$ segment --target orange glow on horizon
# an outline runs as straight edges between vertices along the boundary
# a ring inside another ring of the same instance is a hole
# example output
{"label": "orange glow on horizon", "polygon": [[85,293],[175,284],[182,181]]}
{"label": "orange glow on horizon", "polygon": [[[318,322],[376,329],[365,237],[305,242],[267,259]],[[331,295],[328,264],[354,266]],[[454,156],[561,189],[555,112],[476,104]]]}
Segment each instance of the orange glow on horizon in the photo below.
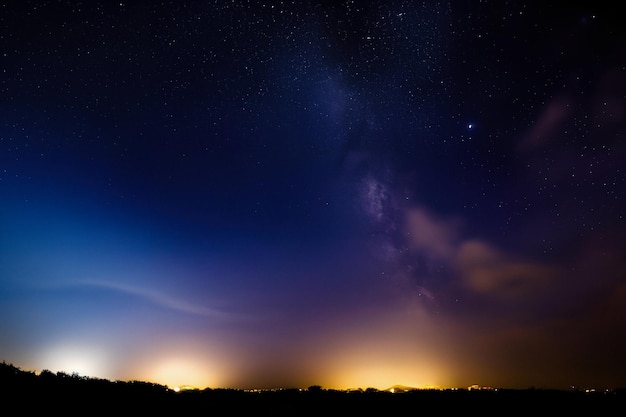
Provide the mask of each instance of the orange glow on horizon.
{"label": "orange glow on horizon", "polygon": [[155,364],[154,368],[149,373],[149,379],[155,381],[172,388],[178,388],[186,386],[191,386],[201,388],[205,388],[212,385],[210,369],[204,364],[196,360],[189,359],[182,357],[174,357],[170,359],[163,360]]}
{"label": "orange glow on horizon", "polygon": [[421,389],[446,386],[453,380],[445,347],[445,339],[439,328],[432,325],[421,309],[416,308],[405,310],[395,310],[363,322],[357,318],[342,324],[339,332],[336,328],[322,338],[324,348],[315,354],[313,360],[317,365],[317,375],[320,379],[320,385],[333,389],[346,389],[371,388],[385,390],[395,385]]}
{"label": "orange glow on horizon", "polygon": [[[262,346],[255,338],[234,340],[218,339],[219,343],[189,334],[181,333],[171,337],[167,342],[158,343],[156,339],[144,339],[138,344],[128,344],[125,350],[106,349],[106,344],[63,344],[47,349],[47,355],[41,357],[43,363],[55,365],[47,370],[76,372],[84,376],[126,381],[142,381],[166,386],[172,389],[186,387],[201,389],[209,388],[258,389],[283,388],[307,388],[315,384],[327,389],[360,389],[372,388],[384,390],[396,385],[422,389],[437,387],[451,387],[453,366],[441,326],[434,326],[422,309],[395,309],[366,319],[361,316],[345,317],[337,321],[333,327],[320,329],[307,335],[295,344]],[[114,353],[128,355],[123,364],[112,367]]]}
{"label": "orange glow on horizon", "polygon": [[435,386],[441,386],[446,377],[447,370],[443,367],[419,358],[393,357],[386,357],[382,355],[377,357],[348,358],[338,359],[335,366],[331,366],[327,376],[327,382],[330,388],[338,389],[371,388],[382,390],[387,389],[395,385],[401,385],[413,388],[427,388]]}

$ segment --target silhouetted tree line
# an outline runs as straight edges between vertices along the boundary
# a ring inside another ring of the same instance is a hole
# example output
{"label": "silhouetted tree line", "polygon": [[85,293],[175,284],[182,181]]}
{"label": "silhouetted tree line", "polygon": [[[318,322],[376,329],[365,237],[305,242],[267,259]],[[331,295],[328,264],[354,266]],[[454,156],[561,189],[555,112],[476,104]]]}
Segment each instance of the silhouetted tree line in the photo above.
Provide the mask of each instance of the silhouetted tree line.
{"label": "silhouetted tree line", "polygon": [[577,391],[539,390],[414,390],[396,394],[371,388],[348,391],[325,389],[316,384],[306,389],[284,389],[255,392],[225,388],[194,389],[177,392],[163,385],[139,381],[114,381],[45,370],[38,374],[24,370],[3,361],[0,368],[0,413],[15,410],[11,413],[28,414],[38,412],[60,412],[66,415],[113,413],[117,415],[150,413],[182,415],[186,412],[207,415],[310,416],[352,415],[424,415],[432,410],[445,414],[450,412],[467,413],[473,410],[484,415],[501,415],[505,413],[553,413],[560,415],[568,411],[577,414],[603,415],[604,412],[619,415],[626,411],[626,390],[589,393]]}

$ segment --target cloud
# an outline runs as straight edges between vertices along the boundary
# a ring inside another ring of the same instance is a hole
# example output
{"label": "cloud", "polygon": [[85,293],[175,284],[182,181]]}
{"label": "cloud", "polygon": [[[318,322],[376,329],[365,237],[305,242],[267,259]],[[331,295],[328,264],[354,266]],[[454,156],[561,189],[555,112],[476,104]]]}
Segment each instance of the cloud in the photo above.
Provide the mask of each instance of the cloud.
{"label": "cloud", "polygon": [[508,298],[523,297],[545,289],[547,285],[559,271],[556,267],[527,259],[521,259],[496,248],[484,240],[461,237],[460,222],[455,220],[438,219],[423,208],[412,208],[407,211],[406,229],[409,246],[414,253],[429,260],[446,264],[454,272],[464,288],[474,293],[500,298]]}
{"label": "cloud", "polygon": [[529,295],[543,290],[558,271],[557,268],[526,260],[519,260],[494,248],[479,240],[467,240],[460,245],[455,255],[454,264],[465,285],[474,292],[500,297],[513,297]]}
{"label": "cloud", "polygon": [[[611,143],[614,138],[620,138],[619,133],[623,131],[626,119],[626,100],[622,92],[626,86],[626,79],[621,68],[611,68],[600,74],[589,93],[585,95],[578,93],[563,93],[554,97],[549,101],[538,115],[534,124],[523,136],[518,144],[518,150],[525,152],[531,152],[545,147],[554,143],[558,139],[566,137],[576,137],[574,131],[581,128],[570,124],[580,118],[591,121],[586,128],[585,137],[594,136],[593,142]],[[581,87],[572,84],[569,90],[574,91]],[[560,141],[559,146],[570,141]]]}
{"label": "cloud", "polygon": [[121,283],[99,280],[81,280],[74,283],[75,285],[95,287],[107,289],[139,297],[161,307],[188,314],[199,316],[219,318],[233,318],[234,314],[192,303],[184,299],[171,296],[157,290]]}
{"label": "cloud", "polygon": [[572,113],[572,105],[571,100],[563,96],[559,96],[554,98],[548,103],[527,135],[523,139],[520,144],[520,149],[527,151],[533,150],[544,146],[554,139],[560,127],[568,120]]}
{"label": "cloud", "polygon": [[462,218],[438,216],[421,205],[403,205],[396,192],[388,180],[369,175],[363,180],[361,195],[363,209],[377,231],[373,235],[377,255],[393,273],[388,275],[405,282],[412,282],[417,293],[433,300],[437,298],[437,278],[442,270],[457,288],[482,297],[511,300],[547,294],[555,280],[562,276],[561,268],[501,250],[486,240],[480,238],[464,236],[464,222]]}
{"label": "cloud", "polygon": [[458,231],[458,226],[456,222],[441,220],[437,219],[425,210],[418,208],[410,209],[407,215],[407,229],[409,244],[412,249],[425,254],[428,258],[445,260],[453,258],[456,250],[456,243]]}

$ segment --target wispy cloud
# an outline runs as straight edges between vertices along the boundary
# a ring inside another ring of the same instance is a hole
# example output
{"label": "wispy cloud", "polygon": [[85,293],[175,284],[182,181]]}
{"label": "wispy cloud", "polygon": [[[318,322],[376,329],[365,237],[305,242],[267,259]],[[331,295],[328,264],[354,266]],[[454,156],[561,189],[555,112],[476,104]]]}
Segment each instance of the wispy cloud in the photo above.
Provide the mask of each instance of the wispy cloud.
{"label": "wispy cloud", "polygon": [[210,317],[223,319],[228,318],[234,318],[238,315],[235,314],[193,303],[185,299],[172,296],[160,291],[153,289],[144,287],[109,281],[89,279],[83,279],[73,283],[74,285],[83,286],[96,287],[115,291],[139,297],[161,307],[180,312],[198,316]]}
{"label": "wispy cloud", "polygon": [[563,96],[559,96],[551,100],[545,107],[535,123],[519,145],[521,150],[526,151],[534,150],[544,146],[556,138],[559,130],[567,121],[572,113],[573,102],[568,98]]}

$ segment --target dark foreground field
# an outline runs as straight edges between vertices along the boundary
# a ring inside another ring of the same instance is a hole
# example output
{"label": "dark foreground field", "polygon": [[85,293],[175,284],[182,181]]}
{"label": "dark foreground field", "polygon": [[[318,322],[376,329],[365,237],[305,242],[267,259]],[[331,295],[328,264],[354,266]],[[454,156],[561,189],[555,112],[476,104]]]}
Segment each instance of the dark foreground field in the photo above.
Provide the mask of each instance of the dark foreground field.
{"label": "dark foreground field", "polygon": [[370,389],[352,392],[328,390],[317,387],[256,392],[231,389],[210,389],[175,392],[161,385],[137,381],[121,382],[44,371],[39,375],[2,363],[0,367],[0,398],[2,406],[0,413],[9,410],[13,413],[30,414],[37,412],[52,412],[64,415],[99,415],[104,414],[123,415],[138,414],[176,415],[283,416],[403,416],[469,414],[494,415],[626,415],[626,392],[622,390],[599,392],[544,390],[417,390],[393,394],[389,392]]}

